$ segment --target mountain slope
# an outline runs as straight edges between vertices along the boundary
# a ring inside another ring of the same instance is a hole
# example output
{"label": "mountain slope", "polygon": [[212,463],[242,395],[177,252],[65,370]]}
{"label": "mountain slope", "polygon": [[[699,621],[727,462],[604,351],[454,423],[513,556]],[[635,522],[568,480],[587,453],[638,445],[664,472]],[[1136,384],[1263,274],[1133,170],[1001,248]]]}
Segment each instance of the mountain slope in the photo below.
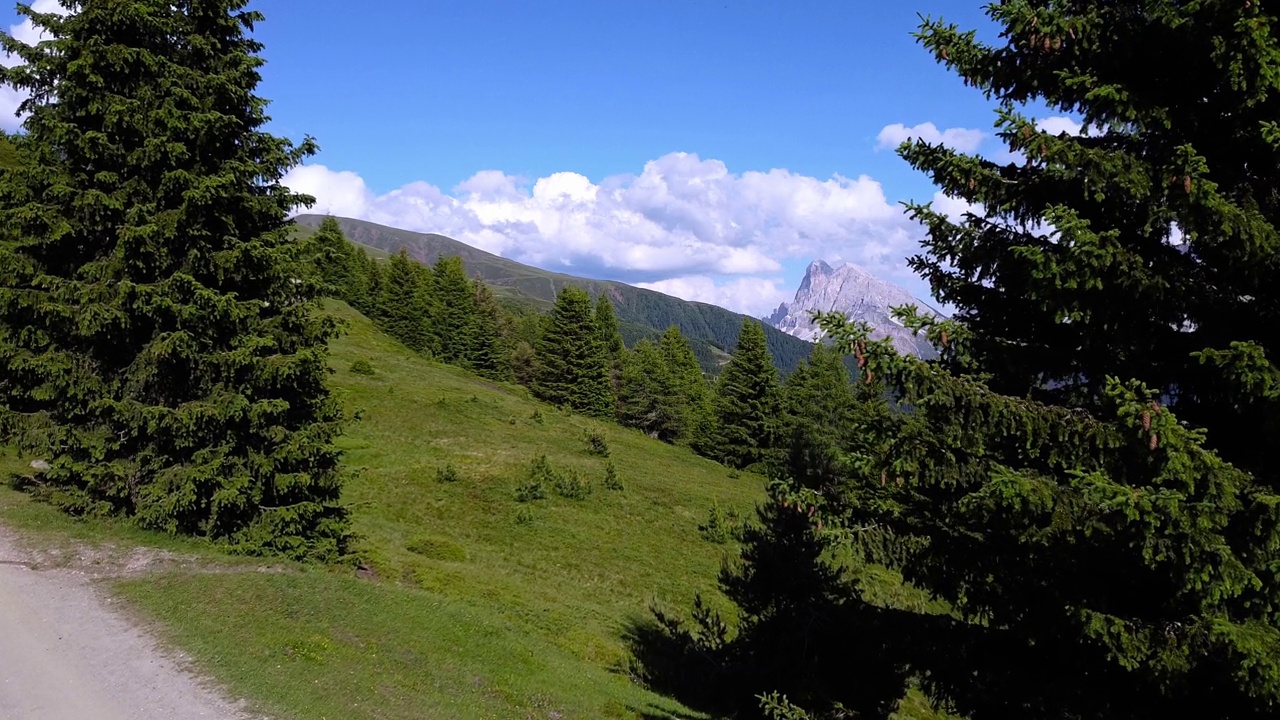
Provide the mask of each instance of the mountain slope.
{"label": "mountain slope", "polygon": [[851,320],[867,322],[874,330],[873,338],[891,337],[898,351],[931,358],[937,353],[928,342],[916,336],[892,316],[891,308],[904,305],[915,305],[924,313],[936,315],[937,311],[916,298],[906,289],[877,278],[858,266],[847,263],[835,268],[824,261],[818,260],[811,263],[793,301],[781,305],[766,321],[770,326],[810,342],[819,339],[823,331],[812,322],[810,311],[843,311]]}
{"label": "mountain slope", "polygon": [[[661,331],[674,324],[692,341],[705,368],[727,360],[727,354],[736,344],[744,315],[708,304],[683,300],[618,282],[589,279],[538,269],[483,251],[442,235],[408,231],[348,218],[335,218],[348,238],[361,245],[393,253],[404,247],[410,255],[424,262],[433,262],[441,255],[461,257],[470,276],[529,299],[543,303],[553,301],[557,292],[566,285],[582,287],[594,297],[605,294],[610,297],[620,322]],[[810,353],[810,343],[766,325],[765,330],[770,352],[775,364],[785,373],[794,369]],[[325,216],[308,214],[296,217],[298,225],[317,229]],[[626,334],[637,337],[642,334],[641,329],[632,327]]]}

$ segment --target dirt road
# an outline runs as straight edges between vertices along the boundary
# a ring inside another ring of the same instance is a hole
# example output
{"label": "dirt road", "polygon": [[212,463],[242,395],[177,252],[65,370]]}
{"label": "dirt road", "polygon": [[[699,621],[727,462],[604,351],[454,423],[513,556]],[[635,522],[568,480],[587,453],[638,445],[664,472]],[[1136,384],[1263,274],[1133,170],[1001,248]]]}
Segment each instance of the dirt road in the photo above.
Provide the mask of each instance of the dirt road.
{"label": "dirt road", "polygon": [[0,527],[0,720],[247,720],[248,716],[234,704],[217,695],[181,666],[179,657],[162,649],[146,631],[113,607],[112,601],[88,575],[71,569],[31,569],[30,556]]}

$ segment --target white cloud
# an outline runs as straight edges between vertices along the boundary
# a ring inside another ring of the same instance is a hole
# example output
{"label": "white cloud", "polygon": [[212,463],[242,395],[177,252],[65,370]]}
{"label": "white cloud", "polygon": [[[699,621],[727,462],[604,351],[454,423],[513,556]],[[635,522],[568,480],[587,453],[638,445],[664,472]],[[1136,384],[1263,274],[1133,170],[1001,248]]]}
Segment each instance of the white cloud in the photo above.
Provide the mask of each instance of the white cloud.
{"label": "white cloud", "polygon": [[1071,118],[1063,116],[1056,116],[1037,120],[1036,125],[1039,130],[1049,133],[1053,135],[1058,135],[1064,132],[1070,135],[1079,135],[1084,127],[1081,124]]}
{"label": "white cloud", "polygon": [[[28,98],[28,93],[6,86],[0,86],[0,128],[9,132],[19,129],[24,119],[18,115],[19,106]],[[35,26],[29,18],[24,18],[20,23],[10,26],[9,34],[17,40],[28,45],[33,45],[48,37],[44,30]],[[36,0],[30,4],[36,13],[53,13],[61,15],[67,14],[68,10],[62,6],[59,0]],[[18,64],[21,59],[8,53],[1,53],[0,64],[10,68]]]}
{"label": "white cloud", "polygon": [[412,183],[383,194],[375,193],[357,174],[315,165],[297,167],[284,178],[285,185],[319,199],[311,211],[353,217],[409,230],[439,233],[527,264],[570,273],[648,284],[688,299],[701,299],[750,312],[777,303],[776,279],[784,261],[841,256],[885,277],[906,277],[905,257],[914,250],[920,233],[886,197],[880,184],[869,177],[820,179],[779,170],[734,174],[721,162],[686,153],[672,153],[646,163],[640,174],[609,177],[595,183],[578,173],[560,172],[528,182],[495,170],[481,171],[448,193],[424,182]]}
{"label": "white cloud", "polygon": [[891,149],[910,139],[919,139],[931,144],[940,144],[960,152],[975,152],[987,135],[978,129],[958,128],[948,128],[940,131],[932,122],[925,122],[909,128],[900,122],[885,126],[877,136],[877,149]]}
{"label": "white cloud", "polygon": [[957,198],[938,191],[932,199],[931,206],[933,210],[944,215],[953,222],[958,223],[963,221],[966,213],[972,213],[980,215],[984,212],[982,205],[969,202],[961,198]]}
{"label": "white cloud", "polygon": [[685,276],[649,283],[637,283],[638,287],[646,288],[687,300],[707,303],[728,308],[756,317],[763,317],[774,310],[782,303],[791,300],[795,290],[788,289],[781,278],[746,277],[718,283],[708,276]]}

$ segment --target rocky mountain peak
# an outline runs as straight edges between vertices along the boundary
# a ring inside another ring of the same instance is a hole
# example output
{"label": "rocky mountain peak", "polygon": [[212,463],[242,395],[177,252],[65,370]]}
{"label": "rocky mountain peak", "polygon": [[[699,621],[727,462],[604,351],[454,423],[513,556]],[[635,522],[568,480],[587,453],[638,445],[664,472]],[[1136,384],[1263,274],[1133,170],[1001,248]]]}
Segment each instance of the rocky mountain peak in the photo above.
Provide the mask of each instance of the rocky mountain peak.
{"label": "rocky mountain peak", "polygon": [[824,312],[843,311],[851,320],[867,322],[874,330],[873,338],[891,337],[898,351],[929,357],[935,353],[932,346],[903,327],[891,314],[891,308],[903,305],[915,305],[925,312],[936,314],[927,304],[917,299],[905,288],[879,279],[863,268],[847,262],[835,268],[823,260],[815,260],[808,268],[793,301],[781,304],[765,321],[784,332],[809,341],[820,339],[822,332],[811,320],[810,312],[816,310]]}

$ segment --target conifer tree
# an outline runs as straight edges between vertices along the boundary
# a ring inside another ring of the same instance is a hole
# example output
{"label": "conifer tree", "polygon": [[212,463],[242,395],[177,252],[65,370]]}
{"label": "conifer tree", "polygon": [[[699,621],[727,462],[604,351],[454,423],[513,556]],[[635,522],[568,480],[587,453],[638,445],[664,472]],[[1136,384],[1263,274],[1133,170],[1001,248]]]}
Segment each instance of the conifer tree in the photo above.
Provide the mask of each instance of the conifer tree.
{"label": "conifer tree", "polygon": [[357,257],[357,250],[345,237],[336,219],[327,216],[312,239],[315,254],[312,262],[322,284],[322,292],[350,303],[362,291],[359,273],[363,268],[363,260]]}
{"label": "conifer tree", "polygon": [[30,47],[6,35],[2,45],[21,62],[0,70],[0,83],[29,92],[23,147],[35,160],[0,177],[0,436],[48,459],[40,494],[73,513],[130,515],[143,526],[213,538],[245,551],[332,558],[344,552],[348,533],[334,438],[341,429],[341,410],[323,383],[334,322],[316,313],[316,283],[293,273],[306,246],[294,237],[287,213],[310,200],[280,185],[284,173],[316,149],[310,139],[297,146],[265,132],[264,100],[256,96],[262,48],[247,33],[262,17],[235,0],[178,3],[124,0],[80,3],[68,17],[19,10],[48,32],[49,40]]}
{"label": "conifer tree", "polygon": [[417,352],[429,352],[430,346],[431,316],[430,312],[431,282],[430,273],[408,255],[407,249],[401,248],[388,262],[384,277],[380,278],[380,291],[377,316],[384,330],[390,335]]}
{"label": "conifer tree", "polygon": [[615,399],[610,380],[608,359],[595,322],[589,295],[577,287],[565,287],[558,293],[555,307],[547,320],[536,349],[537,365],[533,391],[541,399],[592,416],[610,418],[615,417]]}
{"label": "conifer tree", "polygon": [[768,350],[762,324],[747,317],[743,323],[736,349],[717,382],[714,403],[715,420],[713,457],[733,467],[742,468],[768,460],[770,452],[776,447],[780,404],[777,372]]}
{"label": "conifer tree", "polygon": [[[1277,322],[1280,290],[1272,279],[1280,261],[1280,73],[1280,34],[1264,3],[1067,2],[1001,2],[988,9],[1003,31],[996,46],[941,21],[926,20],[918,38],[938,59],[999,102],[999,137],[1024,159],[1003,163],[916,141],[901,148],[904,158],[974,210],[958,221],[921,204],[910,207],[929,234],[915,266],[957,314],[948,322],[900,312],[901,320],[927,334],[943,354],[938,364],[900,357],[886,343],[867,341],[868,328],[824,316],[828,335],[857,356],[863,377],[883,379],[902,403],[837,492],[821,497],[814,517],[834,540],[856,544],[872,536],[891,545],[886,562],[909,582],[950,605],[947,616],[875,604],[859,587],[834,583],[841,599],[818,649],[836,662],[870,653],[918,678],[925,693],[971,719],[1131,720],[1156,717],[1266,718],[1280,708],[1280,481],[1268,444],[1280,422]],[[865,704],[856,685],[815,672],[804,695],[816,712]],[[1022,114],[1026,102],[1077,115],[1088,132],[1053,134]]]}
{"label": "conifer tree", "polygon": [[363,292],[356,297],[357,302],[356,307],[371,318],[377,320],[381,319],[381,305],[383,268],[376,259],[362,249],[359,256],[364,263],[364,285]]}
{"label": "conifer tree", "polygon": [[433,322],[438,358],[444,362],[470,367],[473,353],[479,342],[475,289],[466,275],[461,258],[457,256],[439,257],[432,269],[432,275],[435,289]]}
{"label": "conifer tree", "polygon": [[668,372],[671,376],[672,391],[679,400],[680,410],[679,429],[676,440],[683,442],[693,442],[696,437],[709,435],[712,423],[711,388],[694,353],[687,340],[676,326],[670,326],[659,339],[658,348]]}
{"label": "conifer tree", "polygon": [[675,442],[686,430],[686,402],[677,392],[675,377],[660,348],[647,339],[642,339],[629,351],[624,352],[619,381],[618,419],[621,424],[638,429],[664,442]]}
{"label": "conifer tree", "polygon": [[508,329],[503,311],[492,291],[485,283],[474,281],[475,329],[473,345],[468,354],[470,367],[480,374],[496,380],[510,380],[512,376],[512,351],[508,336]]}
{"label": "conifer tree", "polygon": [[625,346],[620,333],[613,306],[607,296],[603,294],[598,298],[595,308],[594,320],[604,352],[613,364],[620,362]]}

